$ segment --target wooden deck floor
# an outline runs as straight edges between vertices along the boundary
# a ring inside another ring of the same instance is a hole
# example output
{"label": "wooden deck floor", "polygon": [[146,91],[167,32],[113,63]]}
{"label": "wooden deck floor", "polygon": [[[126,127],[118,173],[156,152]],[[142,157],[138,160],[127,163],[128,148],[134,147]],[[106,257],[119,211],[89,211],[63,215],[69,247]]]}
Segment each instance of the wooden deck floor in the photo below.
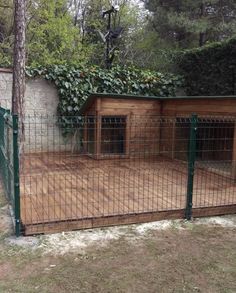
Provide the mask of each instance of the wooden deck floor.
{"label": "wooden deck floor", "polygon": [[[186,202],[187,164],[161,158],[141,159],[129,159],[95,160],[86,156],[78,156],[71,154],[41,153],[37,154],[25,155],[21,175],[21,220],[26,234],[32,234],[43,233],[116,224],[139,222],[157,219],[183,216]],[[199,168],[195,173],[194,196],[194,208],[226,206],[227,205],[234,209],[236,202],[236,186],[230,178]]]}

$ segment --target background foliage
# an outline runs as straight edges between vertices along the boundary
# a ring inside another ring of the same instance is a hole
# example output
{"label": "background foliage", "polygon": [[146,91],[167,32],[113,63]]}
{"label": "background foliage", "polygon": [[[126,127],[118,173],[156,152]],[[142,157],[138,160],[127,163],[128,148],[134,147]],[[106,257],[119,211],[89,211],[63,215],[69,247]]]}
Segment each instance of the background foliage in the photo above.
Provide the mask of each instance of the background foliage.
{"label": "background foliage", "polygon": [[177,48],[185,48],[200,47],[211,42],[221,41],[233,36],[236,32],[236,25],[235,21],[236,13],[236,0],[176,0],[144,0],[147,9],[152,12],[149,16],[149,28],[154,31],[165,44]]}
{"label": "background foliage", "polygon": [[178,64],[181,72],[185,79],[185,86],[187,95],[236,95],[236,38],[233,38],[227,41],[219,43],[215,43],[196,49],[184,51],[181,57],[179,56]]}
{"label": "background foliage", "polygon": [[106,93],[129,94],[142,95],[165,96],[171,96],[175,95],[176,88],[180,86],[182,82],[180,77],[172,75],[165,75],[160,73],[147,70],[142,70],[132,67],[122,67],[118,66],[114,67],[110,70],[102,69],[98,67],[79,67],[59,65],[56,65],[45,68],[32,68],[27,71],[29,77],[41,76],[54,83],[58,90],[59,97],[58,114],[64,116],[71,116],[78,115],[80,107],[91,93]]}
{"label": "background foliage", "polygon": [[[75,78],[79,85],[77,89],[73,86],[67,84],[68,89],[62,86],[58,89],[76,97],[76,90],[81,98],[87,97],[86,90],[101,91],[118,91],[133,93],[149,94],[166,95],[164,88],[160,93],[158,88],[149,87],[143,83],[143,76],[156,76],[160,77],[160,73],[152,72],[175,73],[183,73],[186,79],[187,93],[196,95],[207,94],[214,94],[221,95],[233,93],[235,60],[234,39],[226,45],[225,40],[236,36],[236,0],[231,0],[111,0],[27,0],[27,43],[27,65],[36,68],[47,68],[47,78],[60,85],[59,74],[63,74],[60,78],[71,85],[71,79]],[[120,4],[120,10],[118,14],[114,14],[112,20],[112,26],[124,28],[121,38],[117,40],[118,49],[114,61],[115,68],[110,73],[103,71],[104,60],[104,45],[98,31],[106,32],[107,19],[101,18],[101,12],[110,8],[112,4]],[[0,0],[0,66],[11,67],[14,35],[13,26],[13,0]],[[136,90],[134,85],[128,85],[121,83],[119,77],[110,87],[108,79],[115,77],[115,70],[117,70],[117,76],[128,76],[134,83],[135,77],[142,86]],[[77,70],[83,72],[85,79],[79,78]],[[61,109],[68,104],[64,101],[59,108]],[[139,70],[144,69],[143,74]],[[73,110],[77,107],[72,105]],[[84,85],[84,90],[80,90]]]}
{"label": "background foliage", "polygon": [[[101,12],[110,8],[113,3],[121,5],[119,13],[113,15],[112,25],[124,27],[121,38],[117,40],[118,49],[114,63],[120,65],[125,65],[164,72],[174,71],[176,67],[172,57],[177,51],[201,46],[216,41],[221,41],[236,35],[236,0],[231,0],[140,0],[27,0],[27,65],[32,66],[55,64],[93,65],[104,66],[104,45],[97,31],[106,32],[107,19],[101,18]],[[0,66],[11,66],[14,34],[13,27],[13,0],[0,0]]]}
{"label": "background foliage", "polygon": [[[101,15],[103,11],[111,8],[111,0],[27,0],[27,16],[26,20],[27,26],[26,42],[27,60],[27,66],[33,66],[55,64],[67,64],[82,65],[86,64],[103,66],[104,62],[104,44],[99,35],[98,30],[106,34],[107,19],[103,19]],[[145,24],[145,19],[141,16],[139,8],[132,0],[115,0],[120,6],[119,14],[114,15],[112,21],[112,25],[123,27],[122,41],[118,40],[120,50],[115,59],[115,63],[124,64],[132,64],[137,55],[134,47],[137,37]],[[13,24],[13,0],[0,0],[0,66],[11,66],[14,35]]]}

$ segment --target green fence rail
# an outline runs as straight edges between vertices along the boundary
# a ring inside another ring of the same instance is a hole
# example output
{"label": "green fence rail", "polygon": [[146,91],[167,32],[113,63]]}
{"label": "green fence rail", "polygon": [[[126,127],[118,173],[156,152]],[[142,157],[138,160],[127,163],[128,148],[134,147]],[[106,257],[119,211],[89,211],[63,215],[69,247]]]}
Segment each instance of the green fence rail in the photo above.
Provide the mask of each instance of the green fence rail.
{"label": "green fence rail", "polygon": [[20,205],[19,166],[18,141],[18,116],[11,114],[10,110],[0,107],[0,172],[6,197],[7,197],[12,207],[14,213],[15,223],[15,228],[16,236],[20,236]]}

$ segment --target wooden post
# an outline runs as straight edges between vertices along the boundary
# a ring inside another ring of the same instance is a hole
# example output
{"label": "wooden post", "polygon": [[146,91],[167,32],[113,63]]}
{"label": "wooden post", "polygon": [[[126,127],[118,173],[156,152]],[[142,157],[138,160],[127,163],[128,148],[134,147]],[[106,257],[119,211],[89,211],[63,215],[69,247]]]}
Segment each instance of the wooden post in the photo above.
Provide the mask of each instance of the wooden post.
{"label": "wooden post", "polygon": [[125,154],[128,158],[130,154],[130,142],[131,130],[131,126],[130,121],[131,121],[130,117],[130,113],[126,116],[126,120],[125,124],[126,122],[125,128],[126,126],[125,137]]}
{"label": "wooden post", "polygon": [[82,144],[83,142],[83,150],[87,155],[88,151],[88,119],[87,114],[85,114],[82,119],[84,119],[83,137]]}
{"label": "wooden post", "polygon": [[236,120],[234,123],[234,134],[233,143],[232,158],[232,177],[236,183]]}
{"label": "wooden post", "polygon": [[176,135],[176,118],[174,118],[172,124],[172,134],[171,139],[172,143],[171,150],[171,158],[174,159],[175,159],[175,151]]}
{"label": "wooden post", "polygon": [[96,131],[95,138],[96,140],[95,144],[96,154],[96,158],[99,159],[101,155],[101,113],[100,115],[101,109],[101,98],[97,98],[96,105]]}

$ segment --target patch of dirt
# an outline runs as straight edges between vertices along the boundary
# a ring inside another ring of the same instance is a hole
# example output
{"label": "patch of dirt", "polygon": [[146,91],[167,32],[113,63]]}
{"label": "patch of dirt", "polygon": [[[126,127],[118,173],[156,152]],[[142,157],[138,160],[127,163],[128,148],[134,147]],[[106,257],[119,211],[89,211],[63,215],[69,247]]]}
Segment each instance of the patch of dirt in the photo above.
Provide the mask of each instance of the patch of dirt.
{"label": "patch of dirt", "polygon": [[[165,221],[146,224],[64,233],[37,237],[40,243],[28,246],[23,242],[23,250],[19,246],[14,255],[8,254],[6,259],[0,262],[0,266],[5,265],[2,269],[4,273],[4,279],[0,279],[0,292],[29,292],[62,293],[66,292],[95,293],[141,293],[146,292],[150,293],[163,292],[190,293],[194,292],[211,293],[236,292],[236,227],[221,227],[222,219],[213,224],[208,221],[201,223],[178,221]],[[16,247],[16,242],[6,245],[5,249],[11,249]],[[35,246],[41,249],[37,252]]]}
{"label": "patch of dirt", "polygon": [[0,208],[0,233],[5,234],[3,235],[12,233],[13,229],[13,225],[12,220],[10,214],[9,206],[7,205],[6,205]]}
{"label": "patch of dirt", "polygon": [[44,254],[58,255],[62,255],[76,251],[80,253],[86,253],[86,250],[93,246],[104,247],[110,244],[112,241],[124,238],[130,243],[138,243],[140,239],[149,237],[153,231],[163,231],[176,229],[181,231],[184,230],[193,229],[199,226],[214,227],[216,226],[236,229],[236,215],[231,216],[198,219],[193,220],[195,221],[190,222],[182,220],[167,220],[155,222],[133,225],[97,229],[76,231],[49,235],[40,236],[39,244],[38,248],[42,250]]}
{"label": "patch of dirt", "polygon": [[[185,292],[190,293],[198,292],[207,293],[236,293],[236,215],[230,216],[196,219],[190,222],[180,220],[174,221],[164,221],[135,225],[71,232],[34,237],[22,237],[18,238],[5,236],[0,238],[0,292],[19,292],[62,293],[66,292],[93,293],[141,293],[145,292],[152,293],[181,293]],[[11,221],[7,207],[4,204],[1,208],[0,225],[1,233],[8,233]]]}
{"label": "patch of dirt", "polygon": [[12,246],[18,246],[24,248],[30,249],[31,248],[32,250],[37,248],[39,244],[39,238],[37,237],[19,237],[11,236],[7,238],[6,237],[5,241]]}
{"label": "patch of dirt", "polygon": [[0,281],[5,279],[12,272],[13,268],[11,264],[7,262],[5,262],[1,264],[0,262]]}
{"label": "patch of dirt", "polygon": [[231,228],[236,228],[236,215],[226,215],[228,216],[214,217],[209,217],[197,219],[194,220],[194,224],[207,225],[217,225],[222,227]]}
{"label": "patch of dirt", "polygon": [[10,215],[10,211],[9,206],[7,203],[7,201],[3,193],[3,189],[2,184],[0,179],[0,235],[2,235],[11,234],[13,230],[11,229],[13,228],[12,225],[13,225],[12,220]]}

